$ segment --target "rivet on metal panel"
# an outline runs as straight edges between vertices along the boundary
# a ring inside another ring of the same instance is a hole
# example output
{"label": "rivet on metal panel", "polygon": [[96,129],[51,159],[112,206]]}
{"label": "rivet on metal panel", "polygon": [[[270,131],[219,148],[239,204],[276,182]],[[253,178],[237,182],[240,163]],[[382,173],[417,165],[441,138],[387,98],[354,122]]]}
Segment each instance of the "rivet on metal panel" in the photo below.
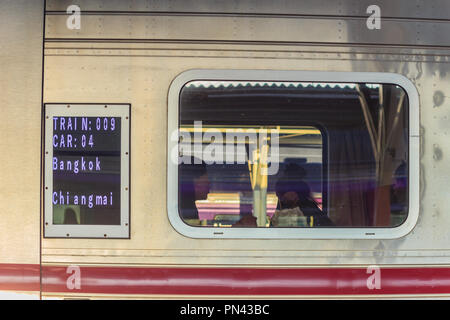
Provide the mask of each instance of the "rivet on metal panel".
{"label": "rivet on metal panel", "polygon": [[441,106],[444,101],[445,97],[442,91],[436,91],[433,96],[433,99],[434,107]]}
{"label": "rivet on metal panel", "polygon": [[434,144],[433,147],[433,159],[437,161],[441,160],[443,156],[443,153],[441,149],[438,145]]}

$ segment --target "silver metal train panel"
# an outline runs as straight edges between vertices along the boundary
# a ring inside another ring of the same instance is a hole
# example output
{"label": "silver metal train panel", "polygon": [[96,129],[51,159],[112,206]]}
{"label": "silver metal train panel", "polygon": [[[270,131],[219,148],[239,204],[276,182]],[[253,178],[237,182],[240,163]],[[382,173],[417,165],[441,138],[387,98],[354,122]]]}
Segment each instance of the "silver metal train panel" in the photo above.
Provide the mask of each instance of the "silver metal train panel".
{"label": "silver metal train panel", "polygon": [[18,1],[0,1],[0,118],[2,122],[0,129],[0,210],[1,214],[0,233],[0,299],[38,299],[40,295],[40,275],[39,271],[40,257],[40,153],[42,73],[44,2],[39,1],[16,0]]}
{"label": "silver metal train panel", "polygon": [[[448,106],[450,29],[448,21],[449,3],[442,1],[378,1],[383,18],[381,30],[367,30],[365,10],[371,1],[346,1],[340,6],[331,5],[328,1],[283,2],[259,1],[221,2],[165,1],[80,1],[80,7],[88,13],[82,17],[80,30],[67,30],[65,10],[71,1],[48,0],[47,4],[45,57],[44,102],[132,103],[132,185],[131,240],[43,239],[42,260],[45,264],[66,263],[164,265],[280,265],[291,266],[312,265],[427,264],[450,264],[449,237],[446,226],[450,223],[450,216],[445,214],[445,208],[450,207],[447,178],[450,173],[450,167],[445,159],[450,149],[447,136],[450,117]],[[421,120],[421,203],[419,220],[413,231],[405,237],[393,240],[199,240],[187,238],[177,233],[169,223],[166,208],[166,175],[167,95],[170,84],[177,75],[188,69],[247,69],[392,72],[406,76],[416,85],[420,96]]]}
{"label": "silver metal train panel", "polygon": [[[368,0],[346,0],[340,1],[318,0],[281,0],[277,1],[265,0],[226,1],[214,0],[172,0],[168,1],[142,0],[127,1],[119,0],[80,0],[76,2],[84,11],[96,11],[124,13],[135,12],[168,13],[201,13],[232,14],[236,15],[245,14],[287,15],[314,16],[333,16],[366,17],[368,6],[375,4],[381,7],[383,16],[391,18],[449,20],[450,4],[447,0],[397,0],[393,1],[387,0],[372,1]],[[47,12],[65,12],[68,6],[75,3],[70,0],[46,0],[46,8]]]}
{"label": "silver metal train panel", "polygon": [[126,13],[113,13],[91,12],[80,15],[82,26],[80,30],[71,30],[66,27],[67,14],[49,14],[46,18],[46,39],[50,41],[110,40],[117,41],[169,41],[173,42],[190,41],[216,43],[220,42],[292,44],[307,43],[346,45],[408,46],[419,47],[445,47],[450,45],[450,23],[433,20],[412,20],[391,18],[382,20],[382,26],[380,30],[371,30],[366,27],[367,17],[347,17],[337,16],[333,17],[315,16],[302,17],[292,16],[217,15],[211,14],[184,14]]}

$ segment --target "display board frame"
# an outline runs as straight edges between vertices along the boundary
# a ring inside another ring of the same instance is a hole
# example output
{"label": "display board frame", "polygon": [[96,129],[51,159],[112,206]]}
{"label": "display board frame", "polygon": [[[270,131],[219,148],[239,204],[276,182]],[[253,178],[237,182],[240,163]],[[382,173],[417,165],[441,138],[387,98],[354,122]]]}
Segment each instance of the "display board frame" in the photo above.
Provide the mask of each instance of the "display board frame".
{"label": "display board frame", "polygon": [[[131,104],[100,104],[94,103],[90,104],[72,103],[46,103],[44,107],[44,177],[43,181],[44,203],[43,227],[44,231],[44,238],[121,238],[130,239],[130,158],[131,154],[130,150]],[[120,117],[121,121],[120,144],[120,224],[109,225],[89,224],[54,224],[54,214],[52,197],[53,195],[53,169],[52,165],[53,153],[53,135],[54,131],[53,122],[53,117]]]}

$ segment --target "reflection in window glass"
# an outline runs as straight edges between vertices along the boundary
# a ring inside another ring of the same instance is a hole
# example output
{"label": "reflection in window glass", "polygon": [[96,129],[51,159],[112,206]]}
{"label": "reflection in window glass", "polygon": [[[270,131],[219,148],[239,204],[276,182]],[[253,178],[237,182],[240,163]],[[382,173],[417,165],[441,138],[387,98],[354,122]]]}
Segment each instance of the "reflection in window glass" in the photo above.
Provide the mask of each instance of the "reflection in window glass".
{"label": "reflection in window glass", "polygon": [[395,227],[406,221],[408,186],[407,169],[408,149],[407,96],[402,88],[392,84],[314,83],[203,81],[193,81],[184,86],[180,95],[179,146],[179,214],[186,224],[201,227],[253,227],[270,228],[297,227],[301,228],[322,227]]}

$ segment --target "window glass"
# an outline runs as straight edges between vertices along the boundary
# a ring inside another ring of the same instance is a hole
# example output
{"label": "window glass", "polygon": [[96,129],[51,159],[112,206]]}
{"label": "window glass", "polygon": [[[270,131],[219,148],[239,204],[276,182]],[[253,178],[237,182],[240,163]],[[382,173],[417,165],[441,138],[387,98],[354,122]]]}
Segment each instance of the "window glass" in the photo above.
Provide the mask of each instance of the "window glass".
{"label": "window glass", "polygon": [[395,227],[406,221],[408,197],[408,101],[406,93],[401,87],[391,84],[345,83],[265,82],[203,81],[191,81],[181,89],[179,110],[178,179],[179,215],[187,225],[202,227],[306,228],[341,227]]}

